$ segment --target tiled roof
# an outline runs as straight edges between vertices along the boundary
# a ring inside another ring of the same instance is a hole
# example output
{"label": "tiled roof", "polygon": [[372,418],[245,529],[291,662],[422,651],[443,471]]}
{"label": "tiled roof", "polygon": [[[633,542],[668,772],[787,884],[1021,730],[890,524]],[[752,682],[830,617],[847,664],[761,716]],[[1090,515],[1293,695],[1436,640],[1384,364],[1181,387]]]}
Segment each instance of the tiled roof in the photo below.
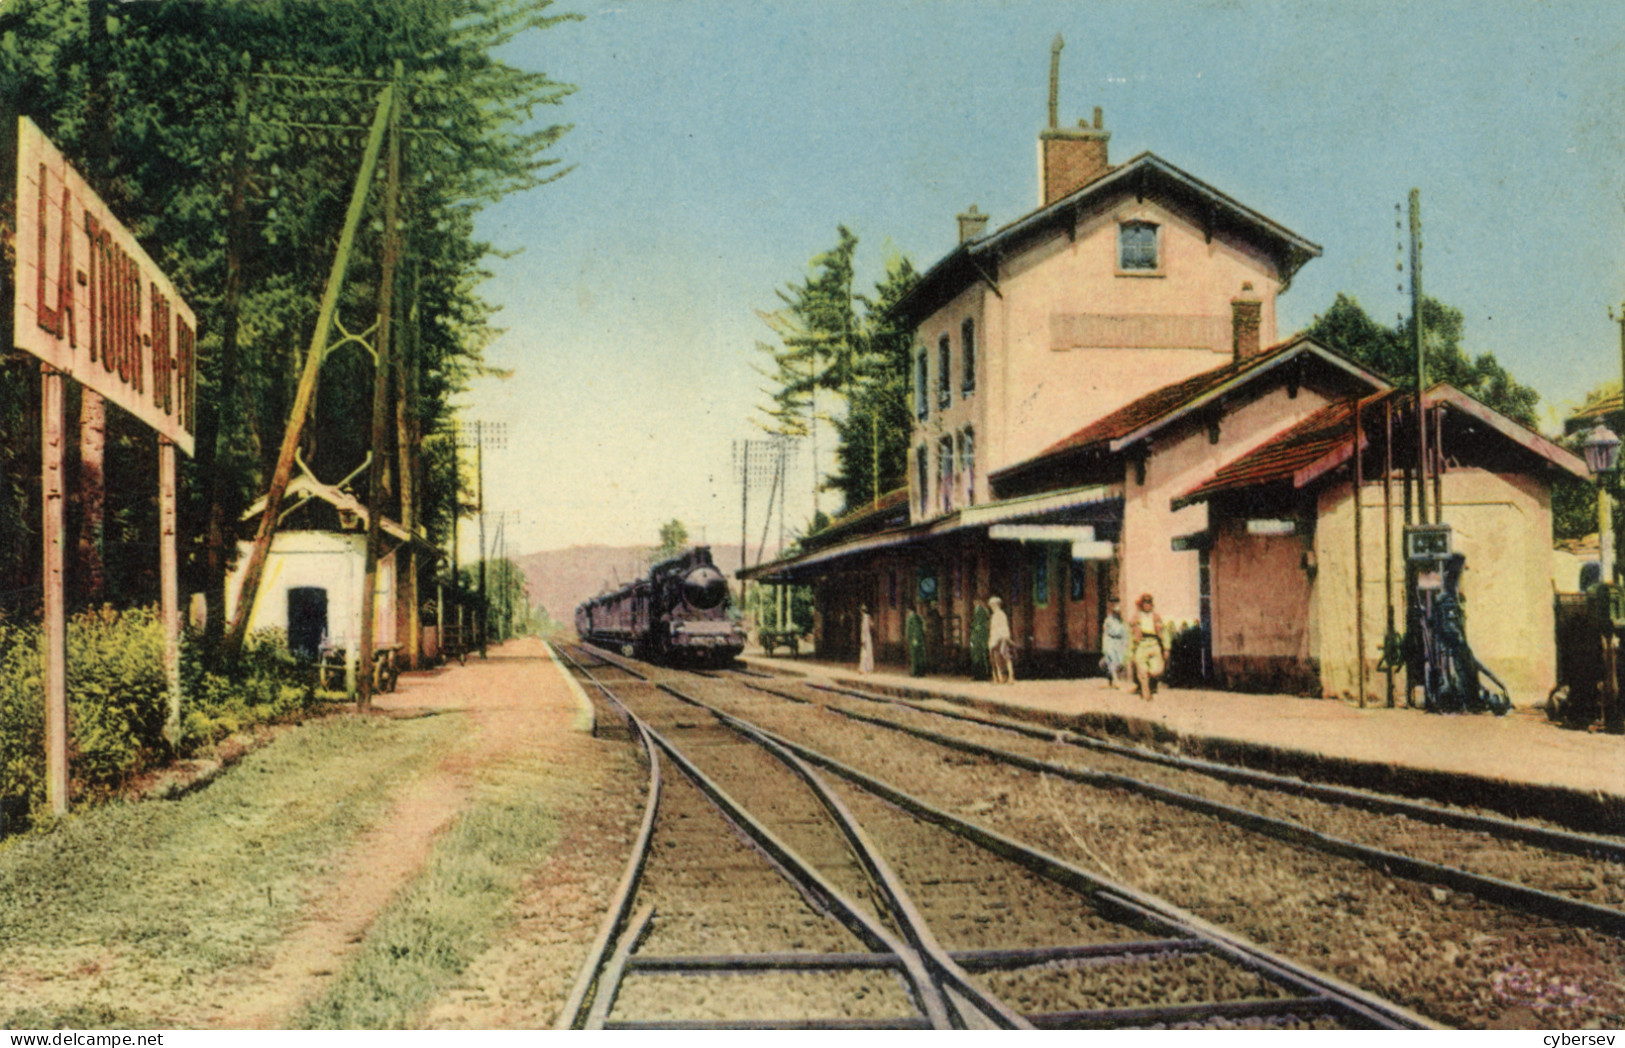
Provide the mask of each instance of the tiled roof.
{"label": "tiled roof", "polygon": [[1249,357],[1234,361],[1148,393],[1046,448],[1032,458],[1007,466],[991,475],[995,482],[1027,471],[1048,461],[1091,449],[1115,452],[1184,415],[1188,411],[1221,396],[1255,376],[1301,354],[1309,354],[1361,380],[1369,390],[1382,388],[1387,385],[1378,377],[1301,333]]}
{"label": "tiled roof", "polygon": [[[1327,405],[1265,443],[1222,467],[1210,478],[1174,501],[1176,507],[1202,500],[1220,492],[1285,481],[1296,481],[1301,474],[1333,455],[1346,459],[1350,452],[1353,408],[1350,400],[1340,400]],[[1380,402],[1390,391],[1365,399],[1365,405]]]}
{"label": "tiled roof", "polygon": [[1297,345],[1299,340],[1295,339],[1277,345],[1240,361],[1236,361],[1153,391],[1096,421],[1045,449],[1036,457],[1040,459],[1122,438],[1171,415],[1213,389],[1271,362]]}
{"label": "tiled roof", "polygon": [[[1176,509],[1223,492],[1288,481],[1300,488],[1352,457],[1352,403],[1347,399],[1332,402],[1258,447],[1221,467],[1209,479],[1172,501]],[[1427,405],[1448,409],[1462,419],[1483,424],[1483,428],[1474,427],[1474,440],[1480,442],[1492,432],[1579,479],[1587,479],[1583,464],[1577,457],[1538,434],[1515,423],[1453,387],[1440,383],[1427,390]],[[1373,431],[1369,411],[1391,397],[1396,418],[1408,413],[1414,418],[1415,395],[1389,389],[1361,399],[1366,418],[1364,447],[1369,447]]]}
{"label": "tiled roof", "polygon": [[802,545],[807,548],[820,547],[846,534],[865,530],[864,525],[879,526],[887,522],[895,511],[908,508],[909,490],[906,485],[885,493],[875,500],[832,520],[824,529],[804,539]]}

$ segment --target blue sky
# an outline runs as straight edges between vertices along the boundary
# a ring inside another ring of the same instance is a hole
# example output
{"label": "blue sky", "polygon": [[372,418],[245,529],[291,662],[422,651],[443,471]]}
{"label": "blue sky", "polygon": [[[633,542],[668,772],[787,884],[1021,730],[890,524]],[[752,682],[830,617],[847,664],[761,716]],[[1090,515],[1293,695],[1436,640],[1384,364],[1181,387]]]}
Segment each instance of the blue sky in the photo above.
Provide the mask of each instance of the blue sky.
{"label": "blue sky", "polygon": [[[757,316],[847,224],[860,238],[860,284],[872,284],[890,254],[907,254],[922,270],[954,246],[954,215],[973,202],[1002,225],[1037,205],[1036,136],[1046,119],[1050,41],[1064,34],[1059,115],[1069,124],[1102,105],[1116,162],[1148,149],[1324,247],[1280,301],[1281,335],[1306,324],[1345,290],[1384,322],[1409,309],[1397,288],[1395,209],[1413,186],[1421,189],[1426,292],[1464,311],[1469,352],[1492,352],[1555,411],[1620,373],[1619,329],[1606,314],[1625,297],[1625,4],[1512,0],[1327,3],[1155,0],[1053,3],[1006,0],[556,0],[585,19],[515,41],[508,59],[580,87],[548,119],[574,123],[555,154],[576,169],[559,182],[486,210],[480,233],[517,257],[496,261],[486,291],[507,330],[487,355],[513,378],[481,382],[469,398],[469,416],[508,422],[510,447],[487,457],[487,506],[517,512],[509,546],[523,552],[593,542],[654,543],[658,524],[675,516],[712,542],[738,541],[741,491],[729,467],[731,441],[751,436],[759,386],[753,345],[769,333]],[[811,514],[811,473],[804,453],[788,509],[792,528]],[[760,537],[762,492],[753,492],[752,544]]]}

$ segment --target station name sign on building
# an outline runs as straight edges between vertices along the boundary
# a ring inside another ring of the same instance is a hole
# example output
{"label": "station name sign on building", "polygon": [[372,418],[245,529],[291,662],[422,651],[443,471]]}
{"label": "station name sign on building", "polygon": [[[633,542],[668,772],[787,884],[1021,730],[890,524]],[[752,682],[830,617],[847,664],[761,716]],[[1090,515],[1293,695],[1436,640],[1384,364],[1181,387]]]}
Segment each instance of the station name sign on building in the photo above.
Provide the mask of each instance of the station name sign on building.
{"label": "station name sign on building", "polygon": [[196,323],[194,314],[135,239],[31,120],[18,118],[13,343],[142,420],[190,457],[196,410]]}

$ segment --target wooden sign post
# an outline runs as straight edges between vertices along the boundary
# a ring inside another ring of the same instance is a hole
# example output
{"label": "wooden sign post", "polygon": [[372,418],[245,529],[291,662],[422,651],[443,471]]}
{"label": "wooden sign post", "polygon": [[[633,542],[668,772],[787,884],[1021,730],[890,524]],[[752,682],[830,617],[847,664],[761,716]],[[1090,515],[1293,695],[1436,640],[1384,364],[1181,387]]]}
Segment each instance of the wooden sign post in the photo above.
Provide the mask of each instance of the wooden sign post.
{"label": "wooden sign post", "polygon": [[179,614],[176,536],[176,448],[192,455],[195,412],[195,317],[169,280],[61,153],[26,116],[16,126],[14,317],[13,345],[42,360],[44,676],[47,732],[47,790],[53,813],[66,813],[68,800],[63,481],[65,379],[77,381],[154,428],[160,439],[161,598],[169,697],[169,732],[179,723]]}

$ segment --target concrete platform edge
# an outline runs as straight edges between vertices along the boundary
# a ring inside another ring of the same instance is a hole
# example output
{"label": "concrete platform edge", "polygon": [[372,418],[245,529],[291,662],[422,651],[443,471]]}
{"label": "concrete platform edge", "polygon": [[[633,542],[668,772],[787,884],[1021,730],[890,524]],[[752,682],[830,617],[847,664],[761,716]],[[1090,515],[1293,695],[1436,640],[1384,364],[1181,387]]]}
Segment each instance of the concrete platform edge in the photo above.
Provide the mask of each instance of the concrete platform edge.
{"label": "concrete platform edge", "polygon": [[590,699],[574,677],[563,664],[551,642],[544,642],[549,657],[574,696],[578,708],[572,723],[572,730],[590,735],[596,734],[595,711]]}

